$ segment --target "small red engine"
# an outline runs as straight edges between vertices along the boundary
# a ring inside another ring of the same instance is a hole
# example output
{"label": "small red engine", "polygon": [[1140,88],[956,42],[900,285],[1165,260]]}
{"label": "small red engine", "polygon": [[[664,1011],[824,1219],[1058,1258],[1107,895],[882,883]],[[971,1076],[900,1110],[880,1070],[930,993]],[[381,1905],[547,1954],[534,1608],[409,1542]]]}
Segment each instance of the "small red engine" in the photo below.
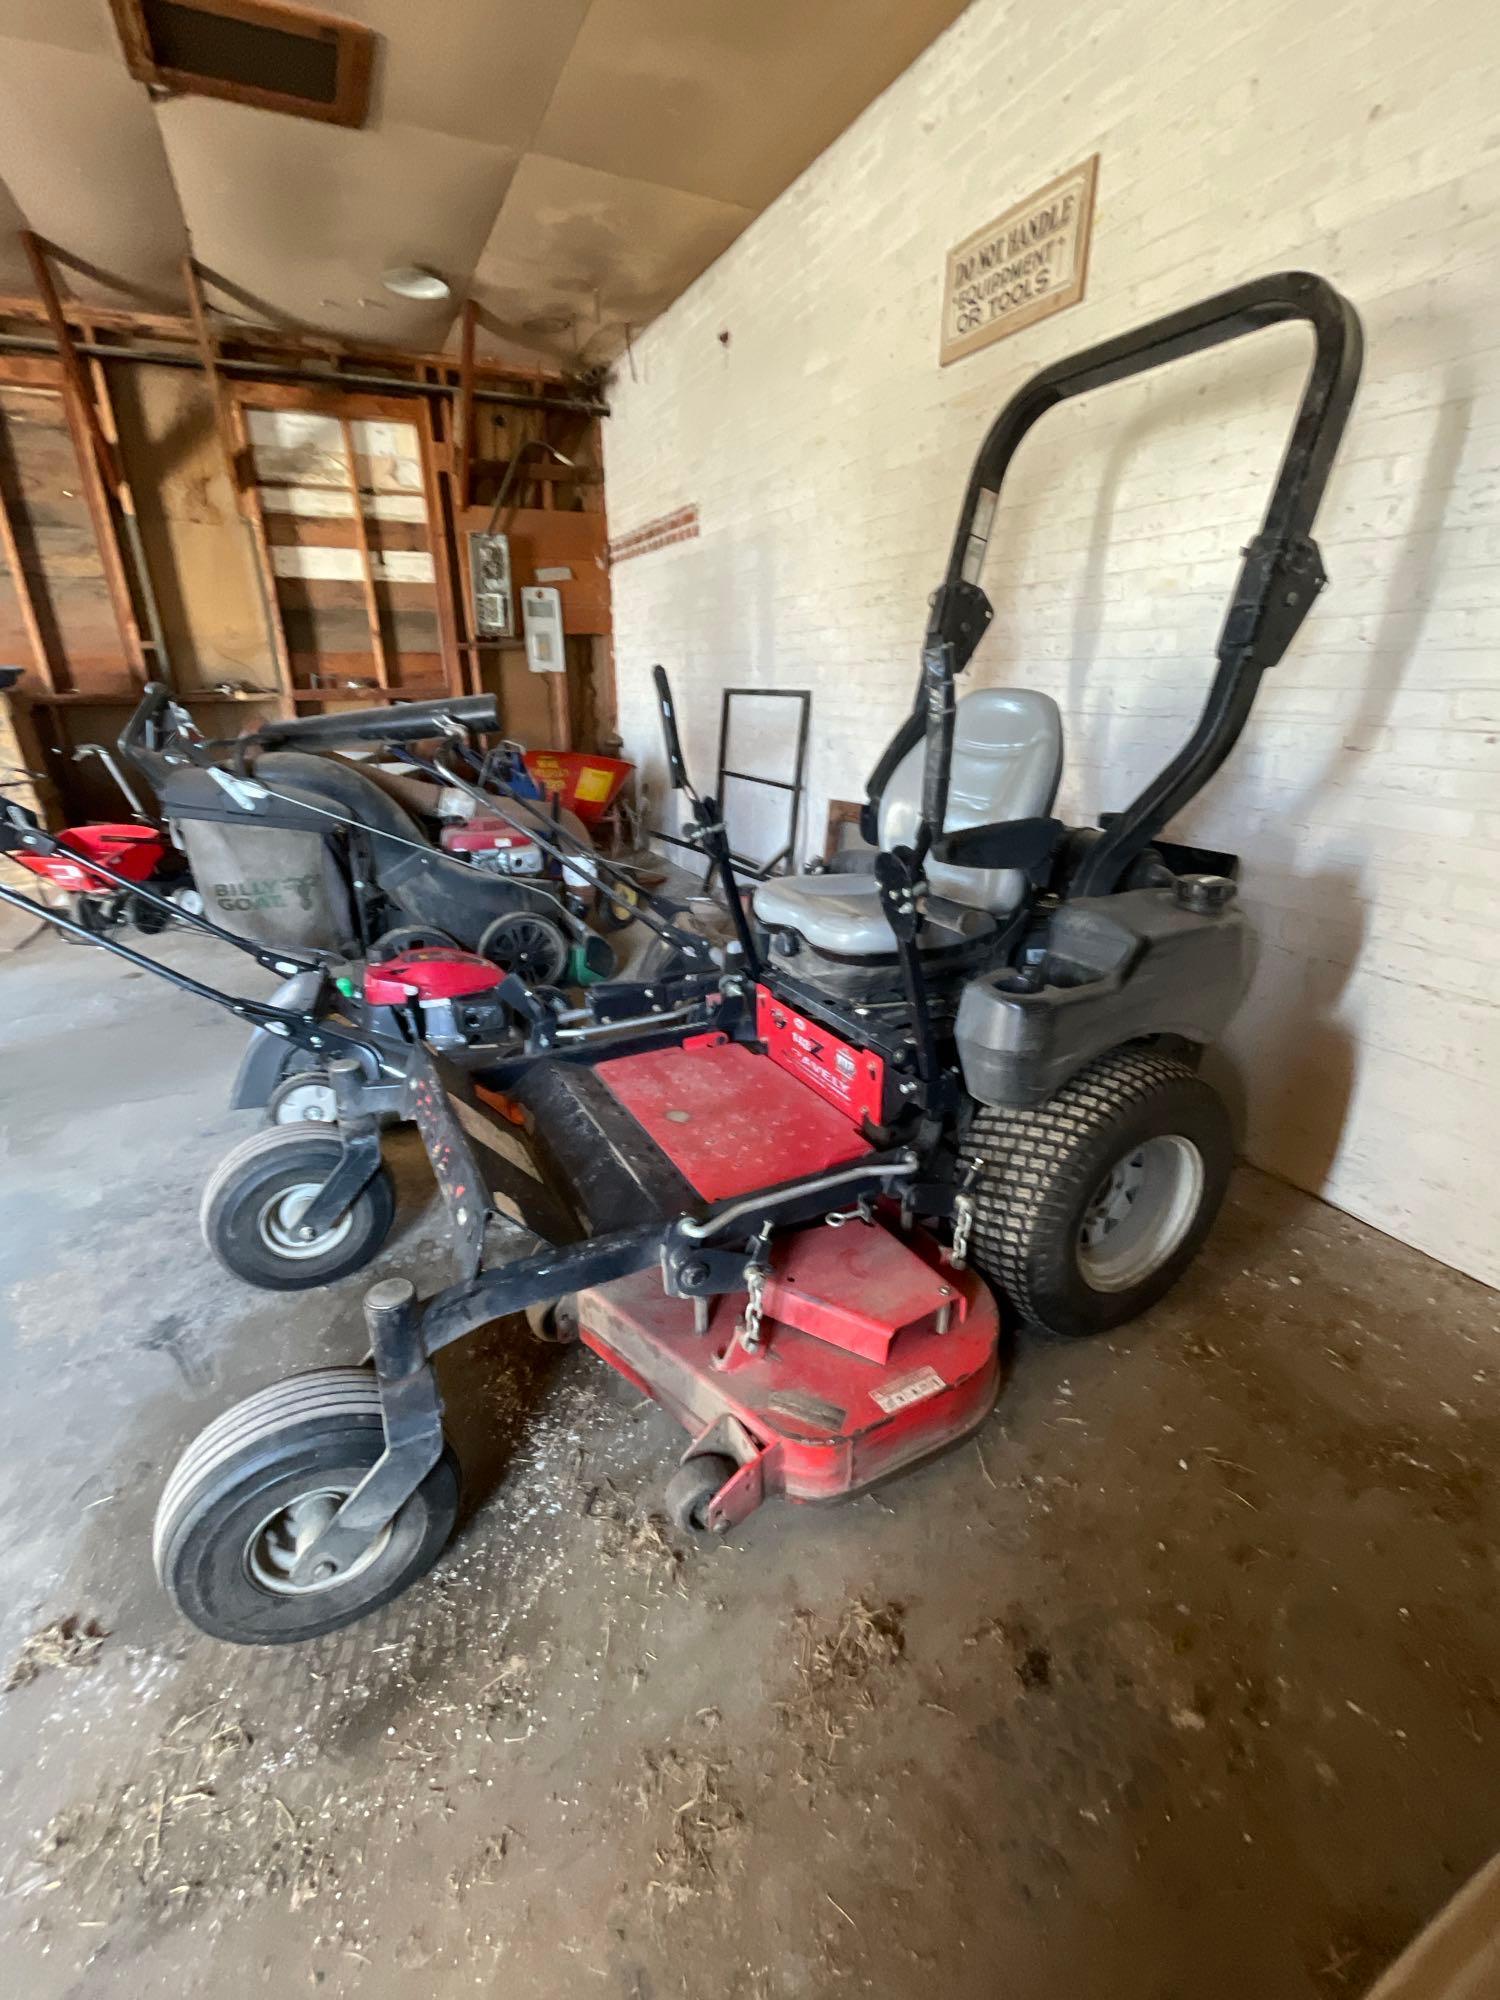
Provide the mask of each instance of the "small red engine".
{"label": "small red engine", "polygon": [[460,1003],[492,992],[506,976],[501,968],[476,954],[443,948],[422,947],[365,968],[362,996],[370,1006],[391,1006],[413,1003],[421,1009],[423,1040],[440,1047],[464,1043],[472,1037],[461,1018]]}
{"label": "small red engine", "polygon": [[478,816],[466,822],[443,829],[440,846],[447,852],[461,855],[472,864],[501,875],[535,875],[543,872],[544,860],[542,852],[528,835],[501,819],[485,816]]}
{"label": "small red engine", "polygon": [[155,873],[167,850],[164,838],[153,828],[133,823],[97,823],[64,830],[58,837],[59,844],[80,858],[76,861],[61,855],[31,855],[17,851],[13,857],[21,866],[64,889],[81,894],[117,894],[116,885],[83,864],[92,858],[130,882],[145,883]]}

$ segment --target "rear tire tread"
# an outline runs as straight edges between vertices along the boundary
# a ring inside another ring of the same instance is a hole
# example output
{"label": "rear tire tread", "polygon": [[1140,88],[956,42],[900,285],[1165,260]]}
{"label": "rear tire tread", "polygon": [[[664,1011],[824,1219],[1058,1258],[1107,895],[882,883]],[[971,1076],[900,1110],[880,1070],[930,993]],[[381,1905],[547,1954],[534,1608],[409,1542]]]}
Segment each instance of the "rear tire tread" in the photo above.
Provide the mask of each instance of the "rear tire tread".
{"label": "rear tire tread", "polygon": [[[964,1147],[965,1158],[981,1162],[974,1185],[973,1262],[1003,1291],[1023,1318],[1064,1333],[1037,1290],[1038,1254],[1065,1229],[1080,1192],[1078,1163],[1092,1141],[1167,1090],[1181,1085],[1201,1094],[1223,1115],[1219,1099],[1188,1064],[1177,1058],[1128,1047],[1101,1056],[1071,1078],[1045,1104],[1024,1110],[987,1106],[977,1111]],[[1218,1193],[1205,1198],[1188,1238],[1195,1248],[1218,1206]]]}

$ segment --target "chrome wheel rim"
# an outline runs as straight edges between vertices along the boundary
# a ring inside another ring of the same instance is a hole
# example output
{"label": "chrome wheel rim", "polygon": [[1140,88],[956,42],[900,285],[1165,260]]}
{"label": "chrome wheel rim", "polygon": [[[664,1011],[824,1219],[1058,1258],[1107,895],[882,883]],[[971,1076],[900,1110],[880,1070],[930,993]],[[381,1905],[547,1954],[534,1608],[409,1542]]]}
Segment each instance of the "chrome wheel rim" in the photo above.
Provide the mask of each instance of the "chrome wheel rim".
{"label": "chrome wheel rim", "polygon": [[1166,1263],[1183,1242],[1201,1205],[1205,1176],[1202,1156],[1195,1144],[1180,1135],[1160,1135],[1118,1159],[1103,1176],[1088,1202],[1078,1234],[1077,1257],[1082,1278],[1095,1290],[1115,1293],[1139,1284]]}
{"label": "chrome wheel rim", "polygon": [[351,1580],[373,1563],[389,1543],[391,1529],[388,1523],[354,1561],[343,1568],[297,1583],[291,1574],[301,1556],[332,1519],[352,1488],[324,1485],[278,1507],[262,1521],[247,1540],[244,1557],[246,1572],[263,1589],[282,1596],[311,1594]]}
{"label": "chrome wheel rim", "polygon": [[279,1258],[296,1261],[322,1256],[342,1243],[353,1227],[353,1211],[348,1211],[327,1230],[312,1239],[303,1239],[297,1233],[301,1218],[321,1188],[322,1182],[308,1182],[280,1191],[265,1203],[258,1216],[258,1228],[262,1241]]}
{"label": "chrome wheel rim", "polygon": [[332,1123],[336,1120],[337,1110],[335,1093],[331,1084],[311,1082],[293,1086],[282,1095],[276,1108],[276,1124],[294,1124],[303,1122]]}

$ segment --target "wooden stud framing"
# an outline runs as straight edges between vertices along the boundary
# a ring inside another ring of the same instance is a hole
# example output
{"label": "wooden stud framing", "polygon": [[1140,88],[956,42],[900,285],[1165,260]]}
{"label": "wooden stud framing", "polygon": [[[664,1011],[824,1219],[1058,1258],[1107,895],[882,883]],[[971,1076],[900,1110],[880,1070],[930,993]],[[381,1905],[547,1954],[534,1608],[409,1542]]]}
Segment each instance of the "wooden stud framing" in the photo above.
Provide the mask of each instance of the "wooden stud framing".
{"label": "wooden stud framing", "polygon": [[356,462],[352,427],[349,418],[340,415],[339,426],[347,466],[348,486],[353,506],[353,520],[361,568],[361,576],[372,650],[378,685],[383,691],[390,688],[389,667],[382,629],[379,600],[374,573],[368,531]]}
{"label": "wooden stud framing", "polygon": [[215,421],[236,507],[244,516],[246,509],[240,454],[236,446],[233,420],[224,381],[218,366],[218,343],[208,312],[196,263],[190,254],[182,259],[182,274],[190,305],[190,313],[196,343],[213,402]]}
{"label": "wooden stud framing", "polygon": [[446,509],[443,484],[438,472],[438,446],[435,409],[431,401],[426,399],[418,424],[429,547],[433,561],[435,597],[445,679],[450,693],[482,692],[475,663],[474,688],[467,686],[454,593],[453,566],[449,551],[457,552],[459,529],[456,516],[451,519]]}
{"label": "wooden stud framing", "polygon": [[453,457],[456,512],[466,512],[471,504],[472,469],[474,457],[474,370],[477,309],[474,299],[465,299],[462,313],[459,381],[451,445]]}
{"label": "wooden stud framing", "polygon": [[262,594],[281,700],[289,711],[294,698],[290,658],[283,622],[258,482],[254,477],[253,460],[243,406],[236,400],[229,405],[231,443],[237,459],[241,456],[251,475],[245,488],[246,510],[262,583]]}
{"label": "wooden stud framing", "polygon": [[133,499],[122,475],[114,446],[104,432],[91,381],[82,368],[42,242],[29,230],[19,232],[58,351],[64,410],[73,442],[103,572],[128,670],[139,682],[146,678],[143,650],[123,556],[110,510],[111,496],[123,507],[133,510]]}
{"label": "wooden stud framing", "polygon": [[14,585],[22,621],[32,653],[34,666],[48,693],[58,694],[58,679],[37,611],[29,579],[24,569],[11,515],[4,491],[0,487],[0,548]]}
{"label": "wooden stud framing", "polygon": [[70,401],[76,408],[99,469],[111,492],[119,487],[121,476],[116,454],[104,434],[77,355],[45,250],[33,231],[22,230],[19,235],[56,345]]}

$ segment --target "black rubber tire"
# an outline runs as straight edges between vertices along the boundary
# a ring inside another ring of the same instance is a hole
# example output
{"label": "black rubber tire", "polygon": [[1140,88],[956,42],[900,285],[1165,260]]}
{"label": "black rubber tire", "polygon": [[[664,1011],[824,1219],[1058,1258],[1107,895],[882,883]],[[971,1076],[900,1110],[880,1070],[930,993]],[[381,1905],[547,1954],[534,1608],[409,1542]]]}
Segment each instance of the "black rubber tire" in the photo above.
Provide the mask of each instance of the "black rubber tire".
{"label": "black rubber tire", "polygon": [[451,1534],[459,1506],[461,1474],[449,1447],[392,1523],[382,1549],[362,1568],[321,1588],[283,1593],[257,1579],[249,1559],[259,1527],[300,1494],[351,1490],[381,1455],[384,1439],[375,1377],[364,1369],[332,1368],[292,1377],[244,1399],[207,1426],[183,1452],[168,1480],[157,1509],[152,1548],[157,1574],[176,1608],[203,1633],[229,1643],[270,1645],[305,1641],[348,1625],[399,1595],[435,1563]]}
{"label": "black rubber tire", "polygon": [[[513,971],[531,987],[545,987],[559,984],[567,974],[570,946],[566,932],[553,918],[533,909],[520,909],[497,916],[486,928],[478,941],[478,954],[508,972]],[[519,934],[526,940],[524,954],[509,948],[508,939]]]}
{"label": "black rubber tire", "polygon": [[734,1460],[723,1454],[705,1453],[696,1455],[684,1462],[672,1476],[665,1489],[664,1504],[669,1519],[680,1530],[699,1534],[708,1532],[707,1508],[714,1496],[738,1469]]}
{"label": "black rubber tire", "polygon": [[133,896],[127,899],[126,912],[129,920],[141,935],[150,936],[161,934],[173,923],[173,918],[142,898]]}
{"label": "black rubber tire", "polygon": [[601,887],[594,905],[592,919],[595,928],[602,934],[608,936],[617,934],[629,928],[637,919],[637,900],[625,900],[626,891],[615,896]]}
{"label": "black rubber tire", "polygon": [[332,1283],[363,1268],[372,1260],[389,1234],[396,1208],[393,1183],[385,1166],[380,1166],[347,1211],[347,1225],[335,1225],[327,1250],[319,1254],[279,1247],[261,1224],[281,1192],[326,1179],[339,1155],[338,1134],[323,1127],[276,1126],[256,1133],[228,1153],[205,1187],[199,1218],[206,1244],[229,1271],[261,1290],[302,1290]]}
{"label": "black rubber tire", "polygon": [[328,1118],[296,1115],[282,1109],[297,1091],[313,1086],[332,1093],[332,1084],[327,1072],[316,1067],[290,1072],[282,1077],[266,1101],[265,1122],[268,1126],[304,1130],[309,1126],[326,1126],[335,1121],[336,1112],[331,1111]]}
{"label": "black rubber tire", "polygon": [[[1221,1206],[1235,1154],[1229,1116],[1218,1094],[1181,1060],[1128,1048],[1095,1059],[1041,1106],[1031,1110],[979,1109],[964,1145],[965,1158],[978,1161],[971,1257],[977,1268],[1002,1291],[1023,1317],[1057,1336],[1082,1337],[1109,1330],[1138,1316],[1167,1292],[1196,1255]],[[1119,1290],[1100,1290],[1088,1282],[1079,1260],[1079,1238],[1089,1204],[1111,1168],[1154,1138],[1180,1137],[1196,1148],[1202,1167],[1201,1189],[1191,1219],[1170,1254],[1138,1282]]]}
{"label": "black rubber tire", "polygon": [[458,951],[460,947],[455,939],[436,927],[423,925],[404,925],[388,930],[373,942],[368,953],[368,963],[379,964],[413,950],[431,948]]}

